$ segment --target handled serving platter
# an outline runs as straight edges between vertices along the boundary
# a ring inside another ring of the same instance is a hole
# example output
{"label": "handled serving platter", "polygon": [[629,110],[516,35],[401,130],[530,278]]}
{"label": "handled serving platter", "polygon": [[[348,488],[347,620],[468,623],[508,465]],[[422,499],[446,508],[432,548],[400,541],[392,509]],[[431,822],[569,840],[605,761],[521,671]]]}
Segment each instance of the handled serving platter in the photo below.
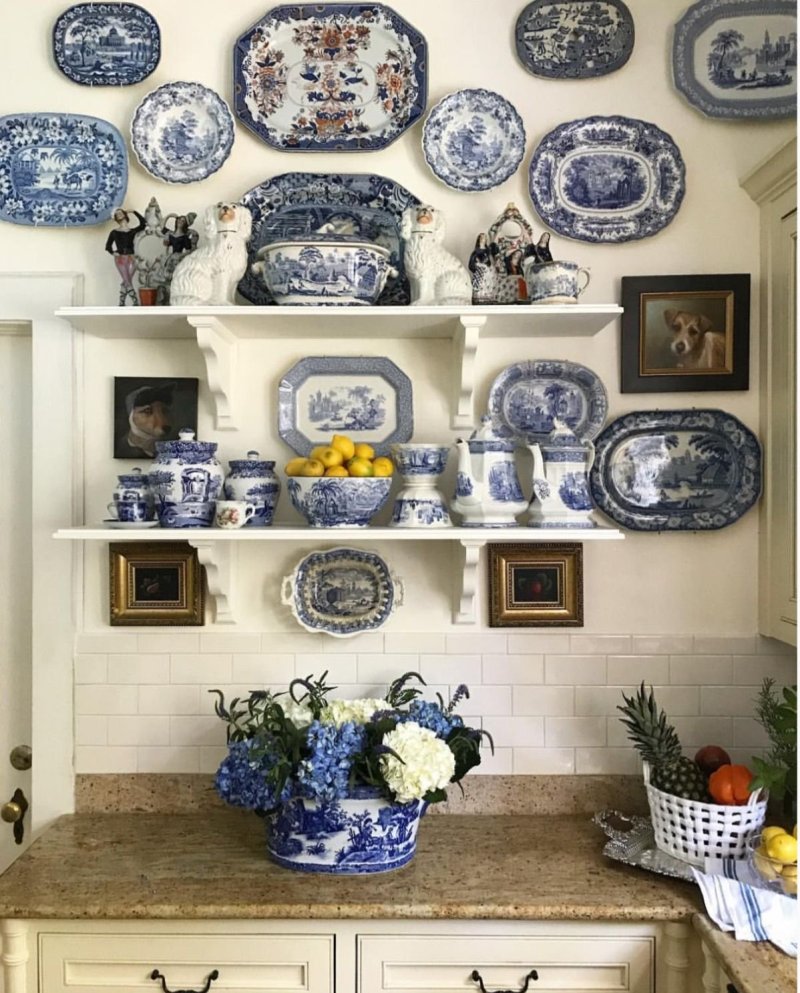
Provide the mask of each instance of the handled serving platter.
{"label": "handled serving platter", "polygon": [[158,65],[161,52],[160,30],[154,17],[142,7],[132,3],[101,3],[92,2],[73,5],[58,16],[53,29],[53,54],[56,65],[65,76],[77,83],[92,86],[119,86],[136,84],[148,77]]}
{"label": "handled serving platter", "polygon": [[590,474],[591,492],[597,507],[617,523],[631,530],[654,531],[716,530],[734,523],[756,503],[761,491],[761,447],[755,435],[733,415],[714,409],[635,412],[614,420],[595,441],[596,455]]}

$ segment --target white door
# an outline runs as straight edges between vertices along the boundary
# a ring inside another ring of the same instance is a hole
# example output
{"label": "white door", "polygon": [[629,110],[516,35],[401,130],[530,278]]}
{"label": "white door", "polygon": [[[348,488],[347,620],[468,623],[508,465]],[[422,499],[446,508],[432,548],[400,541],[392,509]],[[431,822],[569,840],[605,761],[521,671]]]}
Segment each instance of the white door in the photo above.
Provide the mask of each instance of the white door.
{"label": "white door", "polygon": [[[0,810],[5,818],[13,816],[31,800],[31,773],[25,769],[25,750],[31,743],[31,596],[32,572],[31,481],[32,396],[31,379],[31,340],[29,327],[0,322],[0,464],[3,468],[0,483]],[[0,871],[4,870],[25,848],[30,838],[30,810],[26,810],[21,822],[15,824],[0,819]],[[17,808],[6,806],[16,797]],[[19,845],[15,838],[15,830],[22,840]]]}

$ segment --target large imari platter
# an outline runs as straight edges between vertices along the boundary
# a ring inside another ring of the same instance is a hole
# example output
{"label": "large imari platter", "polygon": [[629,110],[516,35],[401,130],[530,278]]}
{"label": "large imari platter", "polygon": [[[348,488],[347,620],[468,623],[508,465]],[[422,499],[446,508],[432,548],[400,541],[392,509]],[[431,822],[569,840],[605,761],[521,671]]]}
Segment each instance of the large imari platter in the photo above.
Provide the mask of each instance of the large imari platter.
{"label": "large imari platter", "polygon": [[761,447],[755,435],[734,416],[718,409],[635,412],[614,420],[596,440],[596,456],[590,475],[590,487],[597,507],[619,524],[632,530],[653,531],[713,530],[735,523],[757,500],[761,491]]}
{"label": "large imari platter", "polygon": [[338,151],[383,149],[419,119],[427,100],[427,45],[422,35],[390,8],[378,3],[275,6],[237,40],[234,50],[234,85],[236,113],[242,122],[269,145],[283,150]]}
{"label": "large imari platter", "polygon": [[81,226],[98,224],[109,219],[116,208],[122,204],[128,180],[127,154],[122,136],[112,124],[98,118],[66,113],[25,113],[0,117],[0,219],[22,225],[47,226]]}
{"label": "large imari platter", "polygon": [[701,0],[689,8],[676,24],[673,40],[673,74],[675,85],[688,101],[707,116],[718,118],[745,118],[768,119],[794,116],[796,112],[797,82],[797,6],[794,0]]}
{"label": "large imari platter", "polygon": [[670,135],[649,122],[620,116],[595,116],[559,125],[544,137],[532,156],[529,173],[529,191],[533,204],[543,221],[561,235],[588,242],[619,243],[652,236],[671,222],[680,207],[685,192],[685,166],[679,150]]}

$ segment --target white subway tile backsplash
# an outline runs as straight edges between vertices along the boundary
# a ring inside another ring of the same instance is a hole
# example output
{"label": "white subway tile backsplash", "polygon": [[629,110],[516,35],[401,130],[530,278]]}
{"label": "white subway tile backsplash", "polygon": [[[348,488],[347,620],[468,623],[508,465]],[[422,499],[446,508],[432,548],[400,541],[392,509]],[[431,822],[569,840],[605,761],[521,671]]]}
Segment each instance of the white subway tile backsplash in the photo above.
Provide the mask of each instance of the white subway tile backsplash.
{"label": "white subway tile backsplash", "polygon": [[[622,694],[629,696],[638,690],[638,685],[622,685],[602,687],[575,687],[575,714],[579,716],[606,715],[619,716],[618,706],[623,703]],[[653,687],[657,702],[671,717],[678,715],[692,715],[700,713],[700,688],[695,686],[657,686]]]}
{"label": "white subway tile backsplash", "polygon": [[750,655],[755,653],[756,637],[731,637],[725,636],[717,637],[694,635],[694,653],[711,655],[746,654]]}
{"label": "white subway tile backsplash", "polygon": [[148,746],[136,748],[137,756],[137,771],[141,773],[199,773],[199,751],[196,747]]}
{"label": "white subway tile backsplash", "polygon": [[137,635],[133,633],[116,632],[112,633],[81,633],[76,636],[75,645],[76,654],[84,653],[89,654],[116,652],[135,652],[138,646],[137,641]]}
{"label": "white subway tile backsplash", "polygon": [[74,680],[76,685],[106,683],[108,672],[107,654],[81,654],[74,657]]}
{"label": "white subway tile backsplash", "polygon": [[756,639],[756,651],[758,654],[771,655],[788,655],[796,657],[797,653],[796,647],[776,639],[765,637],[757,634]]}
{"label": "white subway tile backsplash", "polygon": [[665,655],[641,655],[616,656],[612,655],[607,658],[607,682],[612,685],[643,681],[649,685],[669,683],[669,657]]}
{"label": "white subway tile backsplash", "polygon": [[178,653],[196,653],[200,651],[200,633],[174,633],[151,633],[138,635],[138,650],[143,653],[165,653],[169,654]]}
{"label": "white subway tile backsplash", "polygon": [[168,719],[169,726],[167,742],[157,742],[170,744],[174,746],[201,746],[220,747],[225,745],[225,723],[215,716],[173,716]]}
{"label": "white subway tile backsplash", "polygon": [[108,744],[113,745],[127,745],[131,746],[142,745],[168,745],[170,741],[170,717],[166,716],[123,716],[117,717],[110,721],[108,731]]}
{"label": "white subway tile backsplash", "polygon": [[632,640],[632,650],[635,655],[663,655],[689,653],[693,652],[693,636],[660,635],[633,635]]}
{"label": "white subway tile backsplash", "polygon": [[123,747],[79,745],[75,749],[75,771],[79,774],[104,774],[127,773],[137,771],[136,747]]}
{"label": "white subway tile backsplash", "polygon": [[[138,713],[143,714],[171,715],[176,714],[198,714],[204,712],[200,708],[200,687],[193,685],[178,686],[148,685],[138,686]],[[204,702],[204,708],[207,709],[213,705]]]}
{"label": "white subway tile backsplash", "polygon": [[225,654],[172,654],[170,660],[170,682],[174,684],[194,684],[214,682],[230,682],[232,678],[232,656]]}
{"label": "white subway tile backsplash", "polygon": [[733,717],[733,746],[738,747],[751,747],[761,749],[767,748],[771,742],[765,729],[753,717]]}
{"label": "white subway tile backsplash", "polygon": [[108,682],[114,684],[149,684],[168,683],[170,679],[170,656],[166,654],[145,655],[137,653],[135,654],[112,654],[108,656]]}
{"label": "white subway tile backsplash", "polygon": [[214,774],[227,754],[227,748],[224,744],[219,746],[202,746],[198,748],[199,773]]}
{"label": "white subway tile backsplash", "polygon": [[545,683],[549,684],[572,685],[606,685],[606,658],[602,656],[590,655],[545,655]]}
{"label": "white subway tile backsplash", "polygon": [[509,634],[507,638],[507,650],[509,655],[526,654],[524,655],[553,654],[561,653],[566,654],[570,652],[570,636],[566,633],[542,633]]}
{"label": "white subway tile backsplash", "polygon": [[479,684],[481,680],[481,655],[435,655],[421,654],[420,659],[420,673],[426,681],[432,682],[458,684],[463,682],[470,686]]}
{"label": "white subway tile backsplash", "polygon": [[571,686],[514,686],[513,691],[513,714],[518,715],[538,715],[571,716],[575,711],[575,689]]}
{"label": "white subway tile backsplash", "polygon": [[606,746],[606,720],[602,717],[549,717],[545,717],[545,746],[550,747],[599,746]]}
{"label": "white subway tile backsplash", "polygon": [[562,775],[575,773],[575,750],[571,748],[529,748],[521,747],[513,749],[513,773],[519,775],[530,775],[553,774]]}
{"label": "white subway tile backsplash", "polygon": [[108,726],[109,718],[105,716],[83,715],[76,715],[74,727],[75,741],[76,746],[108,745]]}
{"label": "white subway tile backsplash", "polygon": [[261,644],[262,637],[260,633],[229,632],[205,632],[200,635],[200,651],[214,653],[258,653],[262,651]]}
{"label": "white subway tile backsplash", "polygon": [[399,676],[408,671],[417,671],[419,667],[419,656],[414,654],[397,654],[391,656],[381,653],[357,655],[357,677],[359,682],[368,683],[374,683],[386,687]]}
{"label": "white subway tile backsplash", "polygon": [[501,718],[495,717],[488,717],[483,720],[483,729],[491,734],[496,747],[544,747],[544,718],[540,716],[524,716],[510,717],[506,716]]}
{"label": "white subway tile backsplash", "polygon": [[713,744],[725,748],[734,745],[732,717],[721,717],[701,716],[699,717],[676,717],[671,720],[679,736],[682,746],[687,749],[694,750],[706,745]]}
{"label": "white subway tile backsplash", "polygon": [[261,634],[261,652],[268,654],[292,654],[302,652],[315,652],[321,654],[322,650],[321,641],[323,636],[306,632],[287,633],[281,632],[273,632]]}
{"label": "white subway tile backsplash", "polygon": [[91,684],[75,686],[75,713],[91,715],[113,715],[136,714],[138,707],[138,688],[134,686],[113,686],[106,684]]}
{"label": "white subway tile backsplash", "polygon": [[447,634],[446,639],[446,654],[471,655],[476,653],[483,654],[495,654],[504,653],[507,648],[507,638],[506,634],[486,633],[461,633],[457,634]]}
{"label": "white subway tile backsplash", "polygon": [[508,715],[512,713],[512,686],[473,685],[469,687],[470,698],[462,700],[458,706],[457,713],[466,718],[480,717],[485,716]]}
{"label": "white subway tile backsplash", "polygon": [[[323,660],[320,656],[301,654],[295,655],[295,669],[294,676],[298,678],[305,678],[310,675],[318,678],[327,670],[326,684],[331,685],[350,684],[358,682],[357,669],[357,656],[352,652],[353,644],[350,653],[326,656]],[[348,643],[353,639],[347,639]]]}
{"label": "white subway tile backsplash", "polygon": [[295,656],[291,654],[278,655],[253,654],[233,655],[232,672],[232,682],[251,684],[253,689],[260,688],[265,684],[285,683],[287,687],[295,675]]}
{"label": "white subway tile backsplash", "polygon": [[756,686],[741,686],[735,687],[722,685],[701,687],[701,713],[705,715],[739,716],[753,713],[758,690]]}
{"label": "white subway tile backsplash", "polygon": [[384,635],[380,632],[365,632],[350,638],[342,639],[318,635],[318,648],[324,655],[344,653],[348,654],[357,653],[372,653],[384,651]]}
{"label": "white subway tile backsplash", "polygon": [[445,633],[407,633],[401,632],[391,633],[387,632],[384,636],[384,650],[386,654],[403,654],[407,653],[420,654],[445,654],[446,637]]}
{"label": "white subway tile backsplash", "polygon": [[603,747],[605,748],[579,747],[575,749],[575,773],[585,775],[635,775],[641,771],[641,765],[636,752],[632,747],[624,748]]}
{"label": "white subway tile backsplash", "polygon": [[691,655],[687,656],[670,656],[670,683],[678,685],[693,685],[726,684],[730,683],[732,679],[732,659],[730,655]]}
{"label": "white subway tile backsplash", "polygon": [[749,685],[760,686],[765,677],[770,677],[780,686],[791,685],[797,682],[797,668],[794,656],[786,655],[743,655],[733,658],[733,684],[738,685]]}
{"label": "white subway tile backsplash", "polygon": [[493,754],[490,748],[483,748],[481,755],[481,763],[471,771],[470,775],[508,775],[513,773],[513,748],[496,748]]}
{"label": "white subway tile backsplash", "polygon": [[575,654],[594,654],[598,655],[631,653],[631,636],[572,634],[570,638],[570,653]]}
{"label": "white subway tile backsplash", "polygon": [[497,684],[506,683],[510,685],[523,684],[541,684],[544,680],[544,655],[501,655],[490,654],[482,656],[482,674],[483,682]]}

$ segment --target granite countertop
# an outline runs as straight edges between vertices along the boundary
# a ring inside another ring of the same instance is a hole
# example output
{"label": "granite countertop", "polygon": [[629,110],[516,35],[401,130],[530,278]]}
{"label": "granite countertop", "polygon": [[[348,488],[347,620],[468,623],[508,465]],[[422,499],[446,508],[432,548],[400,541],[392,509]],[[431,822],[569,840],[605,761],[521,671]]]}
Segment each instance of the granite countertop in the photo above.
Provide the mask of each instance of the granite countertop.
{"label": "granite countertop", "polygon": [[740,993],[792,993],[797,990],[797,962],[767,942],[755,942],[737,941],[731,933],[721,931],[703,914],[698,914],[693,919],[695,929],[712,952]]}

